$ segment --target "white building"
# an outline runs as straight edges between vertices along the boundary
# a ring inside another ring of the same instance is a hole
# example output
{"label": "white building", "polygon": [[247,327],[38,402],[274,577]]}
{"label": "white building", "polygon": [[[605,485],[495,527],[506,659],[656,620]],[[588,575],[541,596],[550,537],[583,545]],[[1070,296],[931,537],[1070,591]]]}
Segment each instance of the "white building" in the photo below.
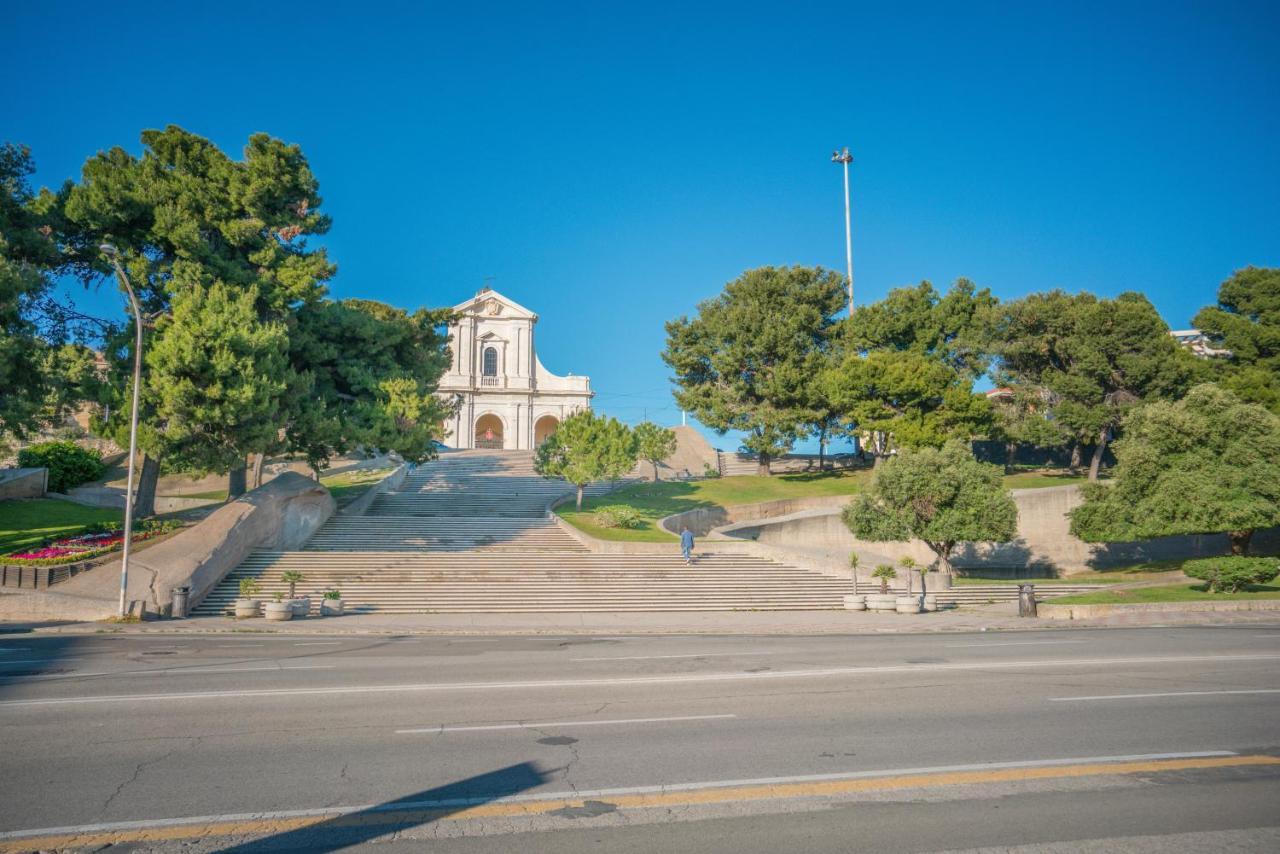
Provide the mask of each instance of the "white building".
{"label": "white building", "polygon": [[1198,357],[1206,359],[1215,358],[1228,358],[1232,356],[1231,350],[1214,348],[1211,339],[1198,329],[1188,329],[1184,330],[1173,330],[1169,333],[1180,345],[1189,350]]}
{"label": "white building", "polygon": [[457,413],[446,425],[445,445],[456,448],[533,449],[552,433],[564,417],[590,406],[592,395],[588,376],[556,376],[546,370],[536,355],[534,330],[538,315],[497,292],[485,287],[469,300],[454,307],[459,319],[449,327],[453,363],[439,384],[440,395],[460,401]]}

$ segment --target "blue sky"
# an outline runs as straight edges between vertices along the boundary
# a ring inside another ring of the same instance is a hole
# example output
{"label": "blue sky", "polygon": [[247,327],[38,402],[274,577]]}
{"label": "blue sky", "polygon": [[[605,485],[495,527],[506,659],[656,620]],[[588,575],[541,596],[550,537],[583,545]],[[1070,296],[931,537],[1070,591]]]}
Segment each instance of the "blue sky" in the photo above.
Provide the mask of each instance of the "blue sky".
{"label": "blue sky", "polygon": [[[1173,327],[1183,326],[1236,267],[1280,263],[1280,4],[1189,3],[615,4],[298,4],[42,3],[6,7],[3,69],[10,84],[0,137],[30,144],[46,185],[75,176],[86,157],[117,144],[137,153],[139,130],[176,123],[237,153],[250,133],[264,131],[303,146],[335,225],[325,241],[340,269],[331,292],[415,307],[458,303],[493,277],[493,286],[539,313],[539,355],[550,370],[591,374],[599,408],[626,420],[679,421],[661,359],[664,321],[690,311],[744,269],[766,264],[816,264],[843,269],[843,211],[839,169],[828,160],[833,146],[853,149],[854,261],[859,303],[927,277],[941,287],[964,275],[1008,298],[1054,286],[1111,295],[1130,288],[1146,292]],[[119,312],[115,294],[75,294],[82,307]]]}

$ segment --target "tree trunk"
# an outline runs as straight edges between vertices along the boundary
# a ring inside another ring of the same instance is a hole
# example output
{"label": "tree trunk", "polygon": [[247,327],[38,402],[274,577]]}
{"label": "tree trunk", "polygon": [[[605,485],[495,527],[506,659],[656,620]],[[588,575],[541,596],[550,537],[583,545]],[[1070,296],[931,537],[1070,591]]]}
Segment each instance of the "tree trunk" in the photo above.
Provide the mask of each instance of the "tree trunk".
{"label": "tree trunk", "polygon": [[1231,531],[1227,533],[1230,541],[1231,554],[1235,556],[1243,556],[1247,554],[1251,538],[1253,534],[1253,530],[1249,530]]}
{"label": "tree trunk", "polygon": [[658,482],[660,478],[659,479],[658,461],[654,460],[651,463],[653,467],[653,482]]}
{"label": "tree trunk", "polygon": [[936,545],[930,544],[930,546],[938,556],[939,561],[939,571],[943,572],[954,581],[954,569],[950,559],[950,555],[956,543],[940,543]]}
{"label": "tree trunk", "polygon": [[759,455],[758,466],[758,476],[768,476],[771,474],[770,469],[770,455],[766,452],[761,452]]}
{"label": "tree trunk", "polygon": [[134,514],[135,518],[145,518],[155,515],[155,500],[160,469],[159,460],[143,454],[141,470],[135,493]]}
{"label": "tree trunk", "polygon": [[825,427],[819,431],[819,455],[818,468],[821,473],[825,468],[825,457],[826,439],[827,431]]}
{"label": "tree trunk", "polygon": [[1017,448],[1016,442],[1007,442],[1005,446],[1006,456],[1005,470],[1006,474],[1012,474],[1015,470],[1015,463]]}
{"label": "tree trunk", "polygon": [[1082,461],[1082,445],[1077,439],[1073,444],[1069,464],[1069,469],[1072,474],[1078,474],[1079,469]]}
{"label": "tree trunk", "polygon": [[1097,481],[1099,476],[1102,459],[1106,449],[1109,432],[1108,428],[1103,428],[1099,433],[1097,444],[1091,459],[1088,478],[1091,481]]}
{"label": "tree trunk", "polygon": [[247,482],[246,475],[246,468],[243,463],[229,471],[228,492],[229,500],[234,500],[244,495],[246,491]]}
{"label": "tree trunk", "polygon": [[259,453],[250,456],[250,464],[249,489],[256,489],[262,485],[262,480],[264,460],[264,454]]}
{"label": "tree trunk", "polygon": [[582,508],[584,492],[584,485],[580,484],[576,484],[576,509],[580,511]]}

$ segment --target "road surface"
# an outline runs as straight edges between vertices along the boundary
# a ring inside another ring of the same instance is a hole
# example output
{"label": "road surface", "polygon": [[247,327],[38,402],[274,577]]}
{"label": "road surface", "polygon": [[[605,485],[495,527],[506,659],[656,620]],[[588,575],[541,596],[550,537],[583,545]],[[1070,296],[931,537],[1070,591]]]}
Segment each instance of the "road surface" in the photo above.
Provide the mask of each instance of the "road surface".
{"label": "road surface", "polygon": [[339,850],[702,852],[1011,850],[1018,851],[1276,851],[1280,842],[1280,627],[1249,626],[838,637],[359,637],[220,635],[11,635],[0,638],[1,851],[65,848],[180,851]]}

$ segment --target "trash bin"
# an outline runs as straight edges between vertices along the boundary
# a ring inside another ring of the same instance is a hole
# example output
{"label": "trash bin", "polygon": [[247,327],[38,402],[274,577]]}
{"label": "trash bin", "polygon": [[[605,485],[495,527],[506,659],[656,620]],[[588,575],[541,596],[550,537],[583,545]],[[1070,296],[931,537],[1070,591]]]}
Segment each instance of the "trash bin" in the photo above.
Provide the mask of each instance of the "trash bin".
{"label": "trash bin", "polygon": [[1018,606],[1018,613],[1020,617],[1037,617],[1037,609],[1034,591],[1034,584],[1019,584]]}
{"label": "trash bin", "polygon": [[190,588],[185,586],[172,588],[172,599],[171,618],[178,619],[183,619],[187,617],[187,609],[188,597]]}

